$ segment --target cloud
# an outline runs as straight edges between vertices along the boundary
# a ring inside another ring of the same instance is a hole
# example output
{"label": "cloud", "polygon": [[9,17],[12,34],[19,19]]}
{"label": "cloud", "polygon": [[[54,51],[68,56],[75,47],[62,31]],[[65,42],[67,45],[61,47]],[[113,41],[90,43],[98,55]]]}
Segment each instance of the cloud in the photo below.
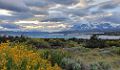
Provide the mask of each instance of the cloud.
{"label": "cloud", "polygon": [[100,8],[105,9],[112,9],[117,7],[119,5],[113,5],[115,4],[111,5],[113,4],[107,4],[109,5],[105,5]]}
{"label": "cloud", "polygon": [[0,15],[12,16],[11,12],[12,14],[12,11],[1,9],[0,10]]}
{"label": "cloud", "polygon": [[120,3],[120,0],[112,0],[113,2]]}
{"label": "cloud", "polygon": [[10,23],[0,23],[0,27],[2,27],[8,29],[19,29],[20,27],[18,25]]}
{"label": "cloud", "polygon": [[47,21],[52,22],[60,22],[64,21],[69,20],[68,16],[64,13],[61,11],[49,11],[49,14],[47,18],[42,21],[43,22],[49,22]]}
{"label": "cloud", "polygon": [[22,0],[10,0],[12,1],[6,0],[0,0],[0,8],[14,11],[19,12],[25,12],[29,10],[27,6],[26,6]]}
{"label": "cloud", "polygon": [[30,13],[23,13],[13,12],[15,13],[11,13],[10,17],[9,15],[0,15],[0,19],[2,20],[6,20],[13,21],[25,19],[33,17],[34,16]]}
{"label": "cloud", "polygon": [[105,17],[98,19],[106,22],[116,23],[114,24],[120,24],[120,14],[118,13],[114,14],[111,16]]}
{"label": "cloud", "polygon": [[21,12],[23,13],[12,13],[13,17],[14,18],[19,19],[17,20],[24,19],[28,18],[33,17],[33,14],[28,12],[27,13]]}
{"label": "cloud", "polygon": [[[57,31],[64,30],[70,29],[69,28],[69,26],[78,26],[81,24],[85,23],[87,27],[90,23],[101,22],[109,22],[117,24],[120,24],[119,21],[120,18],[118,14],[120,14],[119,12],[120,6],[120,1],[118,0],[0,0],[0,9],[4,10],[5,11],[0,11],[0,20],[5,21],[10,21],[10,24],[6,23],[4,23],[0,22],[2,26],[11,29],[9,28],[13,28],[14,29],[15,27],[18,28],[20,27],[21,30],[36,30],[49,31],[53,31],[57,30],[58,27],[60,29]],[[29,23],[19,23],[21,24],[15,23],[15,24],[13,23],[18,21],[26,21]],[[31,22],[32,20],[35,21],[39,21],[37,22]],[[85,26],[83,24],[83,26],[81,28]],[[64,28],[67,27],[68,25],[68,28]],[[0,28],[2,28],[1,25]],[[118,13],[117,15],[115,14]],[[19,25],[18,27],[16,26]],[[77,24],[78,23],[80,24]],[[8,25],[10,26],[7,26]]]}
{"label": "cloud", "polygon": [[105,10],[110,9],[114,9],[120,5],[118,4],[117,4],[113,2],[114,3],[103,4],[105,5],[100,6],[100,9],[104,9]]}
{"label": "cloud", "polygon": [[48,0],[49,2],[53,2],[59,4],[67,5],[71,5],[75,3],[79,2],[79,0]]}
{"label": "cloud", "polygon": [[88,2],[85,0],[80,0],[77,4],[72,7],[75,8],[77,7],[80,8],[86,8],[88,6]]}
{"label": "cloud", "polygon": [[[38,31],[53,32],[60,31],[62,30],[66,30],[70,28],[70,25],[66,23],[56,22],[47,22],[33,21],[17,21],[13,23],[16,24],[20,26],[21,28],[22,26],[22,30],[35,31],[35,30]],[[57,29],[56,30],[56,28],[57,28]]]}
{"label": "cloud", "polygon": [[43,0],[24,0],[25,4],[28,6],[41,7],[45,7],[49,5],[49,3],[47,1]]}
{"label": "cloud", "polygon": [[31,13],[35,15],[48,15],[48,10],[46,9],[36,7],[32,7],[34,8],[31,8]]}

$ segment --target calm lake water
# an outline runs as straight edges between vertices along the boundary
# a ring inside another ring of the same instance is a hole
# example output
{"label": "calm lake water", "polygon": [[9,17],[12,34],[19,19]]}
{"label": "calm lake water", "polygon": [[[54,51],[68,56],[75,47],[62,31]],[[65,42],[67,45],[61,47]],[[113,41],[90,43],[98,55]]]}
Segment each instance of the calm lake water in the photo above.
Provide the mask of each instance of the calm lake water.
{"label": "calm lake water", "polygon": [[[91,39],[89,38],[93,35],[70,35],[56,34],[47,34],[35,33],[31,34],[27,33],[22,35],[34,38],[76,38],[87,39]],[[97,38],[106,39],[120,39],[120,35],[118,36],[102,35],[101,35]],[[0,35],[6,35],[15,36],[19,36],[23,34],[17,33],[9,33],[1,34],[0,32]]]}
{"label": "calm lake water", "polygon": [[120,39],[120,36],[112,36],[106,35],[103,35],[99,36],[99,38],[104,39]]}

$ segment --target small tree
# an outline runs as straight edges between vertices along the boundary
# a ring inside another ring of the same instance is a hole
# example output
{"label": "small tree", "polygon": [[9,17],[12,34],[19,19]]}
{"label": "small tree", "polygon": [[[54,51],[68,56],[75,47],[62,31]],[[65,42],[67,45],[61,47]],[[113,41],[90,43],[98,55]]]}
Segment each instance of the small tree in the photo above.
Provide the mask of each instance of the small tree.
{"label": "small tree", "polygon": [[89,48],[102,48],[107,47],[107,46],[104,40],[100,39],[99,40],[97,35],[92,35],[89,41],[86,43],[86,47]]}

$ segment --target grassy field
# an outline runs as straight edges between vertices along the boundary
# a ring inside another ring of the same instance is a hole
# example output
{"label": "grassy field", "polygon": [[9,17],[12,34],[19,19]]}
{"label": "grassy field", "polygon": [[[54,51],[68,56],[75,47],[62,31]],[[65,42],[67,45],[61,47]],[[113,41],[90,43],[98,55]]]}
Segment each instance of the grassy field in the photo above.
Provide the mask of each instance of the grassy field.
{"label": "grassy field", "polygon": [[[70,39],[68,40],[60,39],[35,39],[20,37],[22,38],[16,37],[17,38],[12,37],[14,38],[6,38],[0,39],[0,70],[120,70],[120,40],[99,40],[95,39],[87,40],[83,41],[85,40]],[[86,43],[84,42],[87,41]]]}

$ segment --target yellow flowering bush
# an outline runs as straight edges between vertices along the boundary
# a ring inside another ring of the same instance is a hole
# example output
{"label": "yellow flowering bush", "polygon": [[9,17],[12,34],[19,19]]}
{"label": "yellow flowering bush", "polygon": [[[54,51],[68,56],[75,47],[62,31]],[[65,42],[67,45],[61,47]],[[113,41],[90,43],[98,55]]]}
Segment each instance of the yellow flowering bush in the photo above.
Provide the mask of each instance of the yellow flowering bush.
{"label": "yellow flowering bush", "polygon": [[3,43],[1,44],[0,45],[0,70],[61,70],[61,69],[57,64],[54,66],[51,65],[50,61],[47,60],[42,58],[38,53],[32,50],[28,50],[24,48],[19,45],[13,47],[9,46],[9,43]]}

